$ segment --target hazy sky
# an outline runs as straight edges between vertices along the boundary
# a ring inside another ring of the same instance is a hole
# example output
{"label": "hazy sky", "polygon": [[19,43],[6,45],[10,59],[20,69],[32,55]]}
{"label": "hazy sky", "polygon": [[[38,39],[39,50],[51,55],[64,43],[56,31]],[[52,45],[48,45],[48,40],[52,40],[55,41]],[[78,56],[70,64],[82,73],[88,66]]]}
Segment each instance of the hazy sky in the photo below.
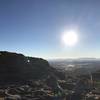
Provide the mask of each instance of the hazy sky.
{"label": "hazy sky", "polygon": [[[35,56],[45,58],[57,58],[81,57],[100,57],[100,0],[0,0],[0,50],[7,51],[11,51],[26,54],[24,55]],[[75,46],[71,47],[66,46],[62,44],[61,38],[64,30],[77,30],[77,33],[79,38],[78,42]]]}

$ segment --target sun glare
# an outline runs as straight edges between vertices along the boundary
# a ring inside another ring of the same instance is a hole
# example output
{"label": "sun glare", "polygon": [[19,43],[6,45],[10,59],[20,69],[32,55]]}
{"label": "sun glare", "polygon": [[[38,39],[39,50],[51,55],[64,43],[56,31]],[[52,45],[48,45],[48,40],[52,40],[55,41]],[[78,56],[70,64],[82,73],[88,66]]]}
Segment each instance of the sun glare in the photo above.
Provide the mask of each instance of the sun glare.
{"label": "sun glare", "polygon": [[75,46],[78,41],[78,36],[76,32],[71,30],[71,31],[64,32],[62,38],[62,39],[64,43],[65,44],[69,46]]}

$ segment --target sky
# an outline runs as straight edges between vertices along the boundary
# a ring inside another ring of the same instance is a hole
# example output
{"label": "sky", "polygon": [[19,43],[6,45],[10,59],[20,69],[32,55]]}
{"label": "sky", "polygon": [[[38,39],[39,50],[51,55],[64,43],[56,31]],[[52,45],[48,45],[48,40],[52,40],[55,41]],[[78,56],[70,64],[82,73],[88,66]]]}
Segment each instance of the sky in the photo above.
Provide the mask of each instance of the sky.
{"label": "sky", "polygon": [[[0,50],[3,51],[7,51],[21,53],[28,56],[39,57],[47,59],[62,58],[71,58],[90,57],[94,58],[92,57],[100,58],[100,6],[100,0],[0,0]],[[61,38],[63,34],[63,31],[67,31],[69,30],[77,30],[77,34],[79,38],[78,43],[74,46],[72,47],[66,46],[62,43],[62,39]]]}

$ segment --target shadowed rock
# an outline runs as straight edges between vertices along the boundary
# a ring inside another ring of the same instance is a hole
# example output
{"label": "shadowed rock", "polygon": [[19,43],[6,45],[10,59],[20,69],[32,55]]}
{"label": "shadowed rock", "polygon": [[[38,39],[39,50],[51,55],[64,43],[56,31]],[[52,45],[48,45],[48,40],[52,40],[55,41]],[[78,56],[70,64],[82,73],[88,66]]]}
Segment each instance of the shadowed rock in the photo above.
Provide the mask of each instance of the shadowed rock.
{"label": "shadowed rock", "polygon": [[47,76],[49,73],[49,71],[51,68],[46,60],[39,58],[27,57],[21,54],[14,53],[3,51],[1,51],[0,54],[0,83],[12,82],[10,83],[15,82],[24,81],[32,79],[41,79],[43,77]]}

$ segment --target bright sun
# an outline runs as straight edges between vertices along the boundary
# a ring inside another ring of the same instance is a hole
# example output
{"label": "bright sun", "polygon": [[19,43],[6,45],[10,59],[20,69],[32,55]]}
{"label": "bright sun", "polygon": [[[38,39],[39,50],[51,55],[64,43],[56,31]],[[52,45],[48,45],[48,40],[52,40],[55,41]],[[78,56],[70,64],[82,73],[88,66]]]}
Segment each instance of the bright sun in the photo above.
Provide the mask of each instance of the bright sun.
{"label": "bright sun", "polygon": [[75,46],[78,41],[78,36],[76,32],[71,30],[71,31],[64,32],[62,38],[63,42],[67,45],[70,46]]}

